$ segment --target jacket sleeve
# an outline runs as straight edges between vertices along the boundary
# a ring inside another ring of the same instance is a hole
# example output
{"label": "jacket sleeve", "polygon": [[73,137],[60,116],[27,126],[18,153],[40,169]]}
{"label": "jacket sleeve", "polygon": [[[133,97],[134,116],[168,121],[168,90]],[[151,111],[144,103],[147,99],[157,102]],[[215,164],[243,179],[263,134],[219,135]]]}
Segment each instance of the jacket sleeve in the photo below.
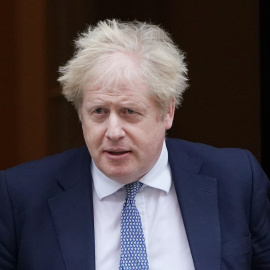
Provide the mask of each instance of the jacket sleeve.
{"label": "jacket sleeve", "polygon": [[12,203],[9,195],[5,177],[5,170],[0,173],[0,270],[12,270],[17,269],[16,264],[17,266],[17,250],[15,232],[14,219],[13,214]]}
{"label": "jacket sleeve", "polygon": [[252,186],[252,198],[250,210],[250,228],[252,243],[252,249],[253,253],[252,262],[252,270],[270,270],[270,205],[269,200],[270,188],[270,184],[269,180],[264,172],[261,167],[253,156],[249,152],[248,154],[251,166],[252,177],[253,181]]}

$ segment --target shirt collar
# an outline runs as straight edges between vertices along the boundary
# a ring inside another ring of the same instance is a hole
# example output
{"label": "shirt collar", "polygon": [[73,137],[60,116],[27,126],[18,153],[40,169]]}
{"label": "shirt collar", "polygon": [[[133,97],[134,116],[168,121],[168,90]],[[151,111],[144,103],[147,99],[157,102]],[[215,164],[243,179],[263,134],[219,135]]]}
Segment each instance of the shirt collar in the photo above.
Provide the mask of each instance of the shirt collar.
{"label": "shirt collar", "polygon": [[[168,153],[166,145],[164,140],[162,150],[160,156],[158,160],[152,169],[139,180],[139,181],[148,186],[162,190],[167,193],[169,192],[171,185],[171,175],[170,168],[168,162]],[[92,173],[94,186],[98,197],[101,201],[105,197],[106,197],[114,193],[125,185],[109,178],[100,171],[96,166],[92,159]]]}

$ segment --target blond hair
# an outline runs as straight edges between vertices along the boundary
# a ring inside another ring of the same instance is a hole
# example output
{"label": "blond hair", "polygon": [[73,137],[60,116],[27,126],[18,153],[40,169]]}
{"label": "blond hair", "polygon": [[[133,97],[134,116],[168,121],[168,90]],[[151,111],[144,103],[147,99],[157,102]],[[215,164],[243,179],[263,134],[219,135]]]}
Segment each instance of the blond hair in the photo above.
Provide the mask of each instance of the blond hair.
{"label": "blond hair", "polygon": [[[87,81],[94,83],[102,80],[104,85],[117,80],[119,76],[123,76],[123,72],[117,71],[117,64],[109,68],[104,66],[113,53],[124,53],[136,58],[138,62],[138,73],[142,79],[146,82],[160,110],[162,116],[165,114],[170,103],[175,100],[176,107],[180,105],[183,93],[187,87],[187,69],[184,54],[172,40],[169,34],[159,26],[144,22],[133,21],[129,22],[123,22],[116,20],[101,21],[94,27],[90,26],[86,32],[82,33],[75,42],[76,46],[76,51],[72,59],[67,62],[67,64],[59,69],[61,75],[58,79],[62,86],[62,92],[66,99],[74,104],[79,112],[83,96],[83,88]],[[101,75],[100,69],[104,69]]]}

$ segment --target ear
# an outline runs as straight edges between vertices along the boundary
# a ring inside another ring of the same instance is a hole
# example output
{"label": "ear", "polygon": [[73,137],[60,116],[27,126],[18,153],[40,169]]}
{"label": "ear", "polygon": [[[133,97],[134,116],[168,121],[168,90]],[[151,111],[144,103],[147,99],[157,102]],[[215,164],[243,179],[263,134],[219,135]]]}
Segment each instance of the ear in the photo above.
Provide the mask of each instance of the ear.
{"label": "ear", "polygon": [[166,130],[170,129],[173,123],[175,108],[175,99],[173,99],[170,103],[166,114],[164,120]]}

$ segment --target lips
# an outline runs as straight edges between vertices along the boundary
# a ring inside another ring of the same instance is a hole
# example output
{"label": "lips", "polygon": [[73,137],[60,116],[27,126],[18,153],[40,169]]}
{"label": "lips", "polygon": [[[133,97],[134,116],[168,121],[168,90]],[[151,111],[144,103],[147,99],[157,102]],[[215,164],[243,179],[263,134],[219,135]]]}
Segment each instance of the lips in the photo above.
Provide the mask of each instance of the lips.
{"label": "lips", "polygon": [[129,151],[106,151],[109,153],[115,155],[119,155],[131,152]]}
{"label": "lips", "polygon": [[130,156],[131,152],[130,150],[120,149],[107,149],[103,152],[106,153],[107,158],[111,160],[119,161],[121,160],[125,160]]}

